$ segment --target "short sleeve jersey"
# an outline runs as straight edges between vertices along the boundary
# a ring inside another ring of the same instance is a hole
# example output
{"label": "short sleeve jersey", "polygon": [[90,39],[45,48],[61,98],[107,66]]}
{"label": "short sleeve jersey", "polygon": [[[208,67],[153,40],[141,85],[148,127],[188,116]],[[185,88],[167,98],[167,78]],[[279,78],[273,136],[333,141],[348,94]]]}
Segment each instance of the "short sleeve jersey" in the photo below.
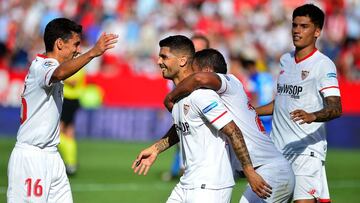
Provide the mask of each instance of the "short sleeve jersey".
{"label": "short sleeve jersey", "polygon": [[[222,74],[218,74],[221,80],[221,88],[217,92],[226,107],[230,112],[233,117],[235,122],[242,132],[245,141],[254,167],[262,165],[273,162],[275,160],[283,157],[279,150],[275,146],[269,135],[265,134],[264,129],[260,120],[256,112],[249,102],[249,101],[242,84],[234,75],[228,74],[226,75]],[[239,162],[235,156],[231,156],[233,166],[237,170],[242,170]],[[233,158],[235,158],[235,163],[233,159]]]}
{"label": "short sleeve jersey", "polygon": [[26,77],[24,91],[21,97],[22,103],[20,125],[17,135],[17,142],[32,145],[40,148],[55,147],[59,144],[59,122],[62,109],[63,97],[63,82],[50,83],[51,76],[59,64],[57,60],[41,55],[37,55],[37,57],[33,60]]}
{"label": "short sleeve jersey", "polygon": [[277,92],[275,98],[272,129],[271,136],[276,146],[285,154],[304,154],[314,156],[324,160],[326,155],[327,147],[325,126],[323,122],[313,122],[310,124],[305,124],[299,125],[299,122],[292,121],[289,113],[297,109],[301,109],[307,112],[316,112],[324,108],[323,98],[330,96],[340,96],[338,85],[336,68],[333,62],[326,56],[317,50],[315,50],[301,61],[295,61],[294,51],[283,55],[280,60],[280,74],[277,83]]}
{"label": "short sleeve jersey", "polygon": [[183,162],[185,169],[184,174],[180,179],[180,186],[187,189],[198,188],[219,189],[234,186],[234,181],[229,156],[229,151],[228,144],[224,136],[218,131],[232,120],[232,117],[220,100],[219,96],[213,90],[208,90],[200,89],[195,91],[175,104],[172,111],[173,120],[180,140],[180,151],[182,154]]}

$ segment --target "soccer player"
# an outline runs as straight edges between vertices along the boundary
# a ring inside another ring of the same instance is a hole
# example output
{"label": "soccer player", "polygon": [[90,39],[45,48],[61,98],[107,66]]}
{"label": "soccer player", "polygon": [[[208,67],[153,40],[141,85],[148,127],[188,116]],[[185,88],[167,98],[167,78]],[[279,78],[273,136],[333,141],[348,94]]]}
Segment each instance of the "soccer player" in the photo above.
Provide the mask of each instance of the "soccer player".
{"label": "soccer player", "polygon": [[[214,49],[205,49],[196,53],[193,62],[193,69],[200,72],[192,75],[183,80],[172,92],[168,94],[165,101],[165,105],[171,110],[172,106],[172,102],[190,93],[196,89],[203,87],[215,90],[219,95],[221,99],[233,117],[236,124],[243,133],[245,142],[249,150],[249,155],[256,170],[272,188],[272,195],[264,201],[259,197],[248,187],[240,200],[241,203],[250,202],[288,202],[291,200],[295,182],[294,174],[289,163],[276,148],[270,137],[265,134],[265,130],[259,118],[250,103],[245,92],[242,84],[234,75],[226,74],[227,69],[225,60],[221,53]],[[236,157],[232,156],[232,166],[235,173],[242,171],[241,165]]]}
{"label": "soccer player", "polygon": [[283,55],[280,59],[280,74],[277,81],[277,92],[273,101],[267,105],[256,108],[258,115],[273,115],[271,136],[276,146],[291,163],[296,179],[294,194],[294,201],[298,203],[316,202],[318,198],[320,202],[330,202],[324,163],[327,149],[326,135],[324,122],[340,117],[342,109],[335,65],[329,58],[317,50],[315,43],[321,32],[324,21],[324,12],[313,4],[306,4],[297,8],[293,11],[292,24],[292,35],[295,51]]}
{"label": "soccer player", "polygon": [[[173,179],[176,177],[180,176],[183,174],[184,168],[181,162],[181,158],[180,151],[178,145],[177,146],[172,164],[170,174],[169,172],[165,172],[162,176],[162,179],[166,181]],[[191,37],[192,43],[193,41],[194,47],[196,52],[201,50],[210,48],[210,44],[209,39],[205,36],[201,34],[195,34]]]}
{"label": "soccer player", "polygon": [[90,50],[76,58],[80,50],[80,38],[82,27],[74,22],[65,18],[58,18],[49,22],[45,29],[44,36],[44,40],[46,51],[44,54],[38,54],[30,66],[29,71],[26,77],[24,91],[21,98],[22,105],[20,122],[21,122],[17,135],[17,142],[11,154],[8,165],[8,179],[7,202],[10,203],[33,202],[57,202],[68,203],[73,201],[69,182],[65,172],[64,164],[57,150],[57,146],[59,143],[59,123],[63,100],[63,81],[78,71],[85,65],[94,58],[101,55],[107,50],[113,48],[117,40],[117,35],[111,34],[102,34],[97,42]]}
{"label": "soccer player", "polygon": [[[227,140],[225,136],[229,138],[231,144],[244,169],[244,173],[253,189],[260,196],[264,198],[268,197],[271,192],[271,188],[255,171],[253,167],[241,132],[233,121],[231,116],[220,100],[219,96],[213,90],[202,90],[195,91],[175,104],[172,113],[174,124],[163,138],[148,148],[142,151],[137,157],[132,166],[135,173],[146,175],[149,169],[156,159],[159,154],[173,145],[179,142],[185,168],[185,172],[171,194],[167,202],[230,202],[232,189],[234,182],[228,152]],[[164,78],[172,80],[176,85],[191,74],[193,73],[191,66],[192,59],[195,52],[193,44],[186,36],[177,35],[171,36],[160,41],[160,50],[158,62]]]}

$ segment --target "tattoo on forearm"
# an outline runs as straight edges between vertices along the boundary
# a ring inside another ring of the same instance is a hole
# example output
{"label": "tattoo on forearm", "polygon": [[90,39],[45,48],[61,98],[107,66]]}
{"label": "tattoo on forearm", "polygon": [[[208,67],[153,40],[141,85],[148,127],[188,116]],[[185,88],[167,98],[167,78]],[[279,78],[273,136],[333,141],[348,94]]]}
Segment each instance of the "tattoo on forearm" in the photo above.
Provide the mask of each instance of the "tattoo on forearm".
{"label": "tattoo on forearm", "polygon": [[160,153],[164,151],[169,148],[175,144],[179,142],[179,139],[176,132],[175,126],[173,125],[165,135],[162,139],[161,139],[154,145],[155,147],[159,152]]}
{"label": "tattoo on forearm", "polygon": [[318,122],[324,122],[329,121],[338,117],[340,117],[341,113],[342,113],[342,109],[340,97],[336,96],[329,96],[331,97],[326,97],[324,100],[324,107],[322,110],[315,112],[314,113],[314,114],[316,117],[315,121]]}
{"label": "tattoo on forearm", "polygon": [[223,133],[229,137],[230,141],[235,152],[238,158],[242,165],[243,166],[250,165],[248,164],[252,165],[251,159],[250,158],[249,153],[246,146],[242,133],[238,127],[235,124],[230,126],[225,126],[222,131]]}
{"label": "tattoo on forearm", "polygon": [[164,151],[170,147],[168,140],[168,136],[167,138],[164,138],[160,140],[155,144],[155,148],[159,151],[159,153]]}

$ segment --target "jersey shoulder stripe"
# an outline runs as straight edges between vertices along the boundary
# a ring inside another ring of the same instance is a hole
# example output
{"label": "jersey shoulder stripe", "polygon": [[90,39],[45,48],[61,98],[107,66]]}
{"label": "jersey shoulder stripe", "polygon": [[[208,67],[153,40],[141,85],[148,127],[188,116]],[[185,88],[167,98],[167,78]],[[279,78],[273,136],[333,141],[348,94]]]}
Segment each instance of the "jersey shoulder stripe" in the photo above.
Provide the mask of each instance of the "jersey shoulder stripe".
{"label": "jersey shoulder stripe", "polygon": [[226,111],[224,112],[217,117],[209,123],[211,123],[211,124],[215,122],[227,113],[229,111]]}

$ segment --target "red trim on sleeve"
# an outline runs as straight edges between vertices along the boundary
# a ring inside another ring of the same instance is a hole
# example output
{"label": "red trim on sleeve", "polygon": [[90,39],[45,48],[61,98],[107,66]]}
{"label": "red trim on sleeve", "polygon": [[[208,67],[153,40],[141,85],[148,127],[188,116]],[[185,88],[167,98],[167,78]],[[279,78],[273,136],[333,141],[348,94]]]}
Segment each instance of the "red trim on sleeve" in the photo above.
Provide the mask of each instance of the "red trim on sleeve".
{"label": "red trim on sleeve", "polygon": [[211,124],[215,122],[215,121],[219,119],[228,112],[226,111],[224,112],[212,121],[210,122]]}
{"label": "red trim on sleeve", "polygon": [[[295,56],[294,57],[296,63],[299,63],[305,60],[313,55],[317,50],[316,47],[313,51],[303,58],[298,60],[297,60]],[[296,53],[295,54],[296,56]]]}
{"label": "red trim on sleeve", "polygon": [[45,58],[49,58],[45,55],[41,54],[37,54],[38,57]]}
{"label": "red trim on sleeve", "polygon": [[331,203],[331,199],[318,199],[320,203]]}
{"label": "red trim on sleeve", "polygon": [[339,89],[339,87],[335,86],[331,86],[323,88],[319,91],[322,91],[326,89],[332,88],[336,88]]}

